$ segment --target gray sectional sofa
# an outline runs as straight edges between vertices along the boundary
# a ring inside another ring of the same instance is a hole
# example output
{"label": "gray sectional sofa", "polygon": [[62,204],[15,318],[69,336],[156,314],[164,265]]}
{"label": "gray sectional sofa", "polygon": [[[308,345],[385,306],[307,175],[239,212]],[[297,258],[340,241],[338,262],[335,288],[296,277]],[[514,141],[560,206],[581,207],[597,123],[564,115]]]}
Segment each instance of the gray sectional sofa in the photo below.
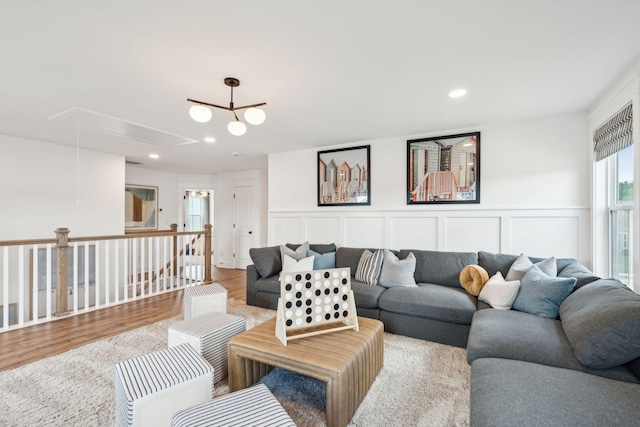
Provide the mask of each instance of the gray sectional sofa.
{"label": "gray sectional sofa", "polygon": [[[483,252],[447,252],[405,249],[391,252],[401,259],[406,259],[410,252],[416,257],[415,287],[370,285],[351,278],[358,315],[379,319],[385,324],[385,331],[465,348],[471,369],[471,405],[470,422],[472,426],[621,426],[640,425],[640,296],[615,280],[598,278],[574,259],[556,259],[557,276],[575,278],[575,285],[559,306],[555,319],[515,310],[494,309],[465,290],[459,282],[459,274],[466,265],[479,265],[491,277],[500,272],[505,278],[518,256]],[[251,249],[254,264],[247,267],[247,304],[275,309],[280,292],[278,276],[281,269],[280,246]],[[353,276],[364,249],[310,244],[310,249],[320,254],[335,254],[335,267],[350,267]],[[533,264],[541,262],[543,258],[529,258]],[[300,245],[286,245],[293,250]]]}

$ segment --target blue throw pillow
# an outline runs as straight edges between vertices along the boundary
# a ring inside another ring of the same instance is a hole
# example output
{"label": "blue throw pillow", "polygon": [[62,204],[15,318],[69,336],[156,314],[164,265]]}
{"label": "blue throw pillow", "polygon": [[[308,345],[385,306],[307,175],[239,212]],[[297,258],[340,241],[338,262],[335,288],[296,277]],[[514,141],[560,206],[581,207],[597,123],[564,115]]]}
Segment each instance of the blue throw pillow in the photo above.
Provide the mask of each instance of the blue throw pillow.
{"label": "blue throw pillow", "polygon": [[532,265],[522,279],[519,292],[513,304],[512,308],[516,310],[521,311],[540,316],[554,319],[558,317],[559,309],[560,304],[567,298],[574,288],[576,284],[576,278],[569,278],[551,277],[547,275],[537,266]]}
{"label": "blue throw pillow", "polygon": [[330,269],[335,268],[335,264],[336,252],[332,252],[321,254],[310,249],[309,248],[308,253],[309,256],[314,256],[313,269],[316,270]]}

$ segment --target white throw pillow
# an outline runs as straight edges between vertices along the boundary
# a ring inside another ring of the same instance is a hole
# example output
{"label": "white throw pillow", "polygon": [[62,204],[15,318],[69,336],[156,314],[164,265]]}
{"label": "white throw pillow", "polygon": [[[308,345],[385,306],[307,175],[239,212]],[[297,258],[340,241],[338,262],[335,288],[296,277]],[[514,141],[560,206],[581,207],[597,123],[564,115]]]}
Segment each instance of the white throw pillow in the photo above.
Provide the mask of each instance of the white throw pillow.
{"label": "white throw pillow", "polygon": [[479,300],[487,303],[494,308],[507,310],[511,308],[519,292],[520,282],[519,280],[505,281],[501,273],[498,272],[488,280],[483,287],[478,297]]}
{"label": "white throw pillow", "polygon": [[386,248],[378,284],[385,287],[417,287],[414,276],[416,265],[416,257],[411,251],[406,258],[401,260]]}
{"label": "white throw pillow", "polygon": [[[533,264],[525,254],[521,254],[514,262],[510,268],[505,280],[509,281],[516,280],[521,280]],[[557,277],[557,266],[555,257],[550,257],[535,264],[537,266],[547,275],[551,277]]]}
{"label": "white throw pillow", "polygon": [[297,260],[287,255],[284,255],[283,266],[282,272],[300,272],[309,271],[313,270],[314,255]]}

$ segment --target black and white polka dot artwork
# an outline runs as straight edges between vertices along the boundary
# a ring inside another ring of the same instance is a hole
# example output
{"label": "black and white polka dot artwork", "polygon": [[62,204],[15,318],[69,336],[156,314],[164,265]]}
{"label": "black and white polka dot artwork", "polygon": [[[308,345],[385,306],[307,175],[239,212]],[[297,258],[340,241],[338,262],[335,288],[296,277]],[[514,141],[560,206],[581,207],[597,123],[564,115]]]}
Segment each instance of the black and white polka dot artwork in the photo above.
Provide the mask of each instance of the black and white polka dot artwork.
{"label": "black and white polka dot artwork", "polygon": [[350,269],[333,269],[308,271],[304,272],[284,272],[281,277],[281,299],[283,306],[284,321],[287,329],[303,328],[331,322],[343,321],[355,313],[349,313],[355,307],[350,307],[349,301],[350,285]]}

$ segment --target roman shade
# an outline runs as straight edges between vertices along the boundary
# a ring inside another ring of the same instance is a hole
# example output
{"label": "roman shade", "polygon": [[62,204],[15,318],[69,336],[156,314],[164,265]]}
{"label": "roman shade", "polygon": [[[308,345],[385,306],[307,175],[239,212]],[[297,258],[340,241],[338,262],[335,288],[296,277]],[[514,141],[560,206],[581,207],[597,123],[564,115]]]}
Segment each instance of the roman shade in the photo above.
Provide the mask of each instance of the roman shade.
{"label": "roman shade", "polygon": [[594,131],[594,150],[596,154],[596,160],[599,161],[616,153],[627,147],[631,146],[633,142],[632,137],[632,104],[630,103],[598,128]]}

